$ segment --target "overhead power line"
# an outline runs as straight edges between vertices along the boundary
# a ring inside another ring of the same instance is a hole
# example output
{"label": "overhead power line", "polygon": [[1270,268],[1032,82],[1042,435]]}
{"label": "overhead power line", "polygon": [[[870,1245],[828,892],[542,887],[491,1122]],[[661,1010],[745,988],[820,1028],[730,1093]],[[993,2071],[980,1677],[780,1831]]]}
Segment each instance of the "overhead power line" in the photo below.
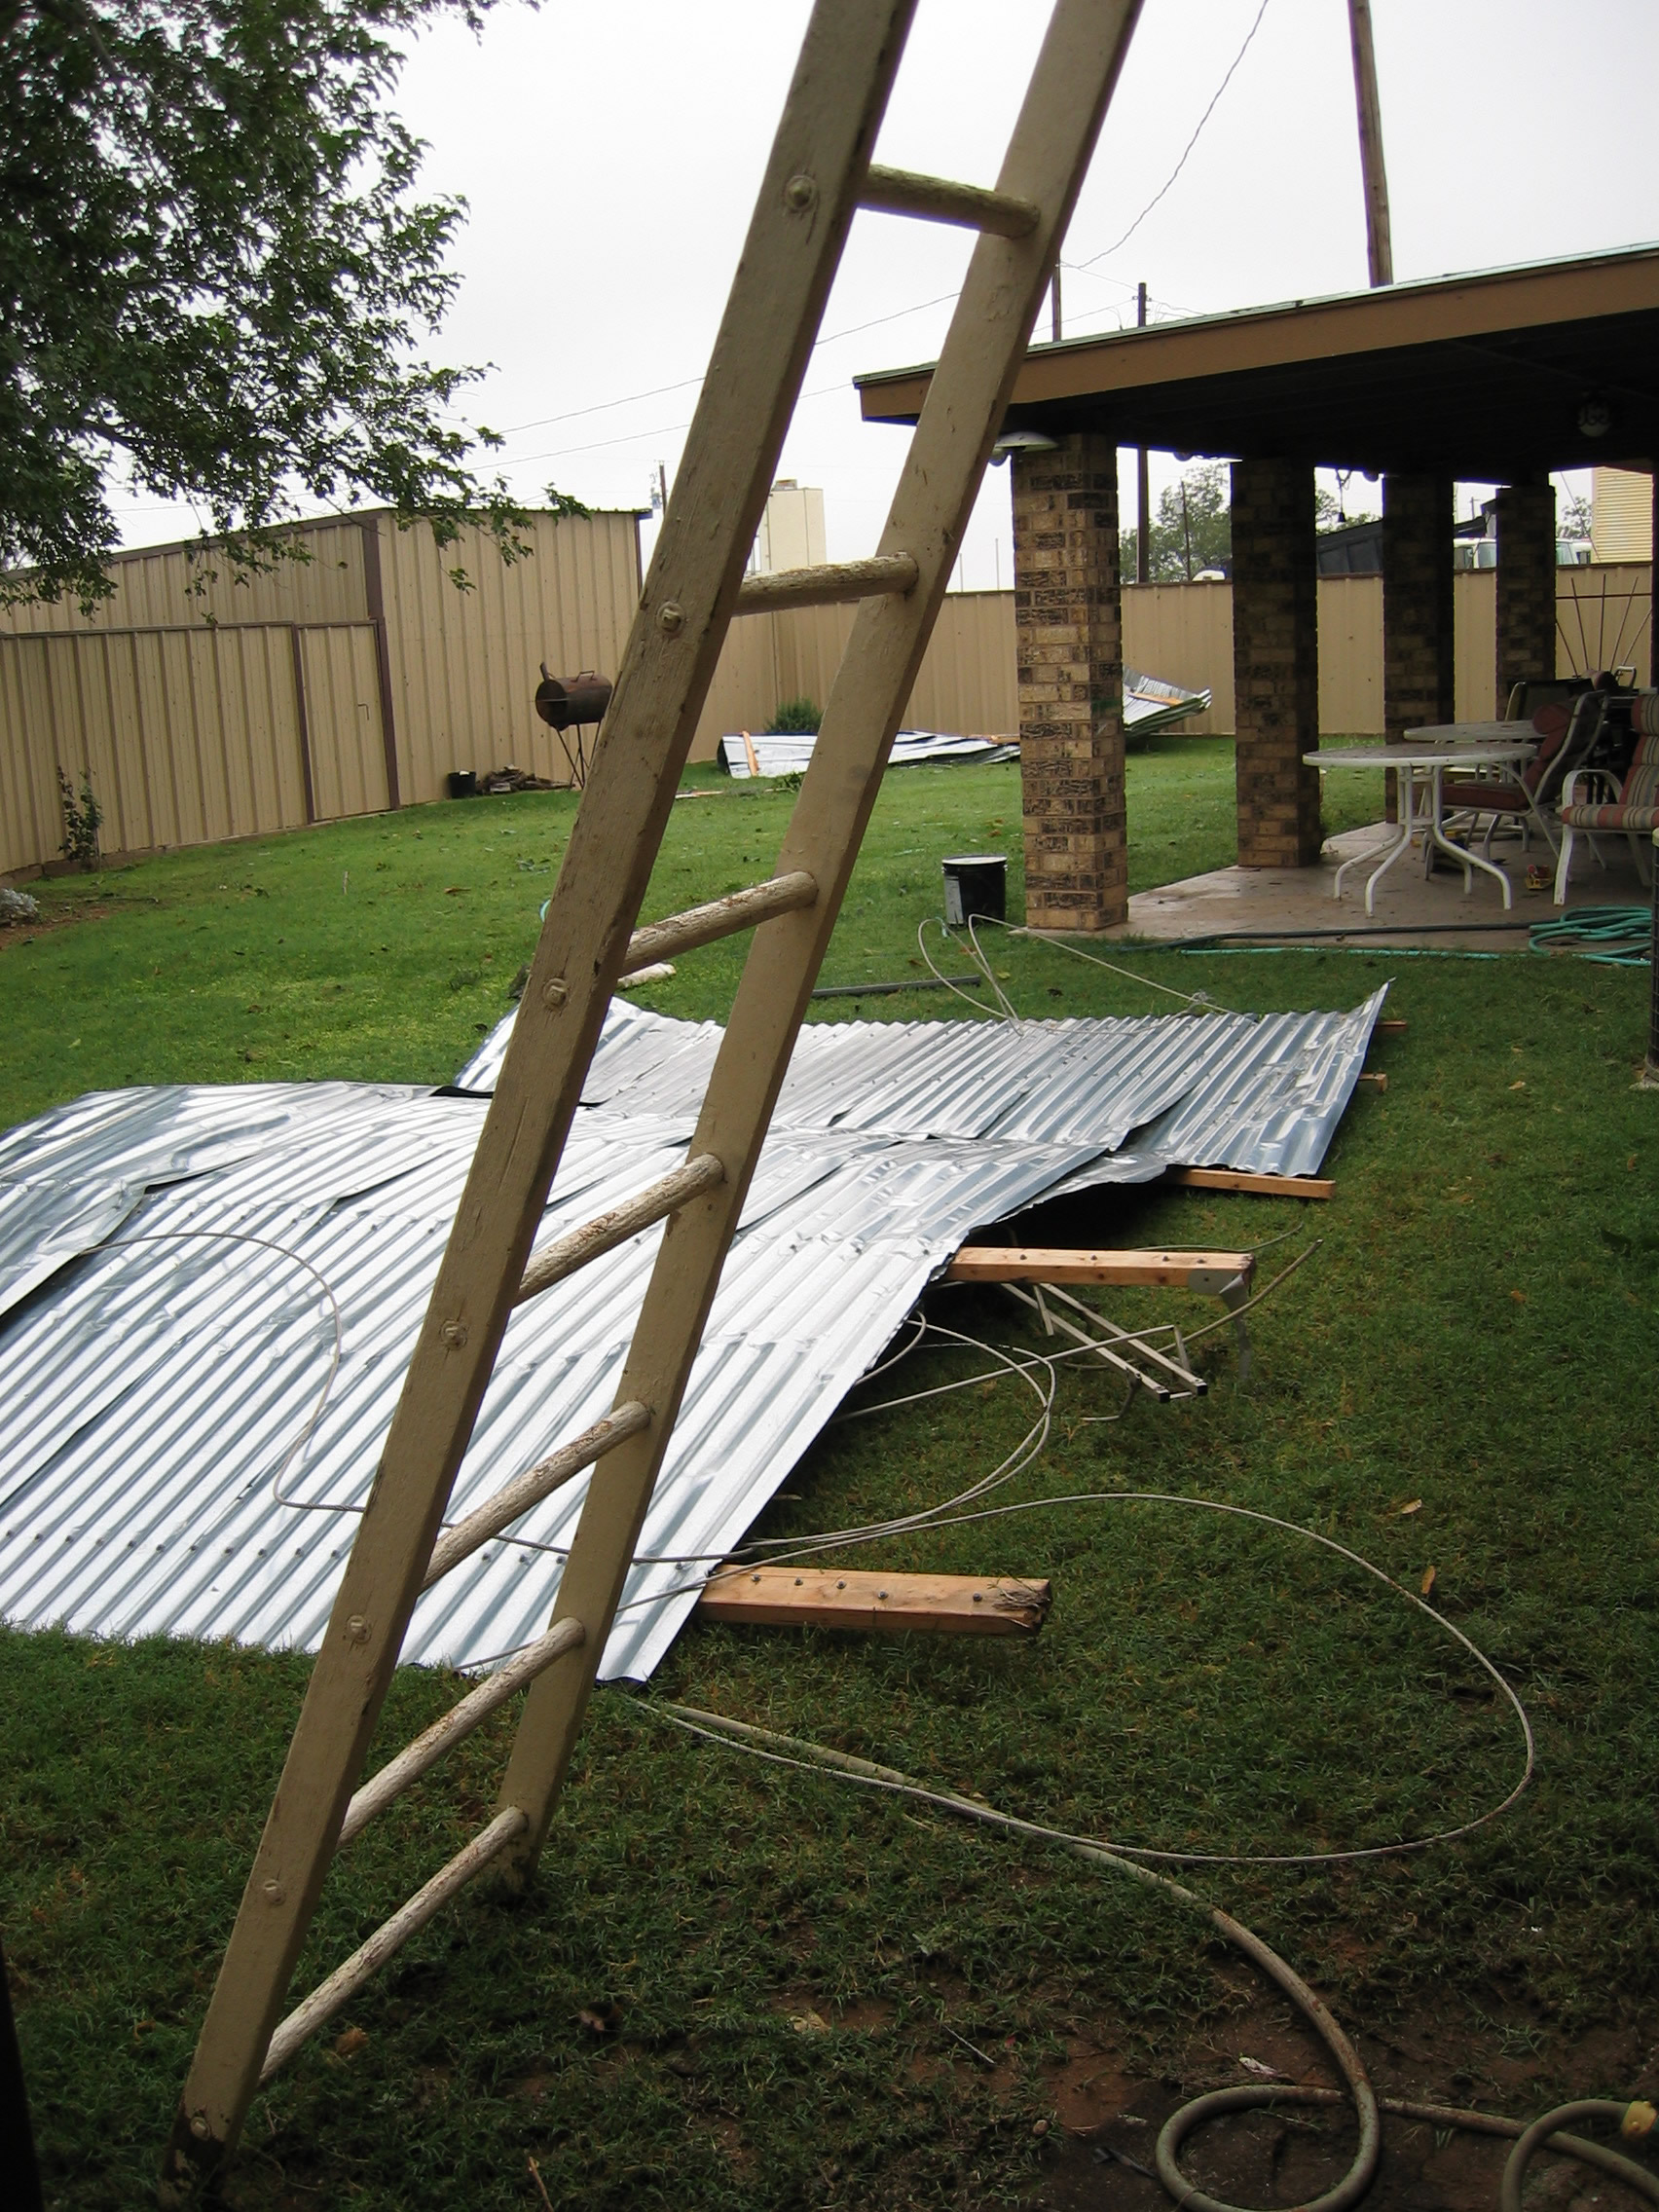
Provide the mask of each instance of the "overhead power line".
{"label": "overhead power line", "polygon": [[1262,0],[1257,15],[1241,46],[1203,113],[1178,162],[1163,185],[1112,245],[1078,266],[1088,270],[1096,262],[1109,258],[1120,250],[1166,195],[1176,181],[1255,37],[1271,0]]}

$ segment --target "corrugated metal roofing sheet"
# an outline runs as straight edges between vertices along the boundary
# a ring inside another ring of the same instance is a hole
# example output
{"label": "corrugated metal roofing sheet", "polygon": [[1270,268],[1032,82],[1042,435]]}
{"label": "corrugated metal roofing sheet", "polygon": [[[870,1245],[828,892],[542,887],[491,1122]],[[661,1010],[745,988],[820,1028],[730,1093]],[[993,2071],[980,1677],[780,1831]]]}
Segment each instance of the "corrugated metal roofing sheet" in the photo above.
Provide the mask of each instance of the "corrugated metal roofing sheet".
{"label": "corrugated metal roofing sheet", "polygon": [[[146,1089],[89,1097],[0,1138],[0,1216],[13,1303],[0,1334],[11,1387],[0,1413],[0,1612],[16,1622],[122,1636],[161,1632],[311,1648],[319,1638],[387,1430],[485,1111],[483,1100],[370,1085]],[[1357,1074],[1382,993],[1349,1014],[1035,1024],[832,1024],[806,1031],[727,1266],[602,1671],[608,1677],[648,1675],[695,1603],[701,1567],[736,1543],[934,1274],[972,1232],[1062,1188],[1157,1175],[1173,1159],[1316,1166]],[[450,1507],[456,1518],[609,1407],[661,1232],[652,1229],[516,1311]],[[719,1032],[616,1003],[548,1205],[543,1236],[576,1226],[678,1161]],[[545,1626],[585,1477],[465,1562],[417,1608],[405,1656],[476,1667]],[[464,1074],[473,1087],[500,1057],[498,1035]]]}

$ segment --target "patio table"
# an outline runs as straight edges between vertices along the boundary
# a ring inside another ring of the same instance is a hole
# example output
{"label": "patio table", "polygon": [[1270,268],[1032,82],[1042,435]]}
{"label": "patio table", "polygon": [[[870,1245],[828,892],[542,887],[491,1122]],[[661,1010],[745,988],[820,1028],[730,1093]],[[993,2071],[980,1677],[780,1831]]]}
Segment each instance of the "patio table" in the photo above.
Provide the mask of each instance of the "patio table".
{"label": "patio table", "polygon": [[[1465,895],[1471,893],[1474,867],[1493,876],[1500,885],[1505,909],[1512,907],[1512,888],[1503,868],[1451,841],[1444,831],[1441,793],[1445,769],[1526,763],[1538,743],[1529,724],[1488,722],[1462,725],[1440,725],[1409,732],[1409,744],[1363,748],[1337,748],[1306,754],[1305,761],[1317,767],[1390,768],[1398,770],[1401,800],[1398,835],[1366,881],[1365,911],[1374,916],[1376,885],[1411,847],[1419,831],[1423,834],[1425,857],[1438,847],[1463,869]],[[1369,855],[1346,860],[1337,870],[1332,894],[1340,900],[1344,876]]]}

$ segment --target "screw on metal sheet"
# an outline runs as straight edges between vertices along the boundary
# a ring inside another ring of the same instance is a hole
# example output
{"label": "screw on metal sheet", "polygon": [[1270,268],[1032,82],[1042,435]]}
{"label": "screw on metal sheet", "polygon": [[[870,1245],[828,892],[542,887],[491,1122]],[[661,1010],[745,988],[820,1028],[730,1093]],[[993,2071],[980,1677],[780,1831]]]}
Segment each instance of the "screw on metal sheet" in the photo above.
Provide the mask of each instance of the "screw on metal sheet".
{"label": "screw on metal sheet", "polygon": [[792,211],[803,213],[811,210],[818,201],[818,187],[814,178],[803,172],[792,177],[785,186],[784,195],[786,204]]}
{"label": "screw on metal sheet", "polygon": [[445,1345],[453,1348],[462,1348],[468,1341],[468,1331],[465,1323],[458,1319],[452,1319],[443,1324],[440,1331],[440,1336]]}
{"label": "screw on metal sheet", "polygon": [[360,1645],[368,1641],[371,1634],[369,1622],[363,1615],[350,1616],[347,1626],[349,1638],[354,1643]]}
{"label": "screw on metal sheet", "polygon": [[677,634],[682,627],[685,619],[683,610],[678,602],[670,600],[663,603],[659,608],[656,618],[659,629],[671,636]]}
{"label": "screw on metal sheet", "polygon": [[263,1893],[267,1902],[274,1906],[281,1904],[286,1897],[283,1885],[277,1880],[272,1877],[263,1884]]}
{"label": "screw on metal sheet", "polygon": [[205,2140],[210,2132],[210,2123],[205,2114],[199,2112],[192,2116],[189,2123],[191,2133],[200,2140]]}
{"label": "screw on metal sheet", "polygon": [[566,1003],[569,997],[569,985],[564,977],[557,977],[550,979],[542,988],[541,997],[543,1005],[551,1011],[556,1011]]}

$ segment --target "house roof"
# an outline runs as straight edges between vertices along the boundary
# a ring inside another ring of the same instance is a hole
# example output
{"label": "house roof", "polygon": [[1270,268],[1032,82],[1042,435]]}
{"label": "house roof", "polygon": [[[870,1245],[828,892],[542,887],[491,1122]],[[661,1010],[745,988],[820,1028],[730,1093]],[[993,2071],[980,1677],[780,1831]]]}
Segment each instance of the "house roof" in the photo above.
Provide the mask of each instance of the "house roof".
{"label": "house roof", "polygon": [[[1510,481],[1540,471],[1598,462],[1646,465],[1659,421],[1659,243],[1610,252],[1287,303],[1032,348],[1018,375],[1005,424],[1057,434],[1089,428],[1111,432],[1123,444],[1211,456],[1294,459],[1359,469],[1448,473],[1468,480]],[[855,378],[866,421],[914,422],[933,372],[931,364]],[[1588,402],[1606,412],[1604,433],[1586,434]]]}

